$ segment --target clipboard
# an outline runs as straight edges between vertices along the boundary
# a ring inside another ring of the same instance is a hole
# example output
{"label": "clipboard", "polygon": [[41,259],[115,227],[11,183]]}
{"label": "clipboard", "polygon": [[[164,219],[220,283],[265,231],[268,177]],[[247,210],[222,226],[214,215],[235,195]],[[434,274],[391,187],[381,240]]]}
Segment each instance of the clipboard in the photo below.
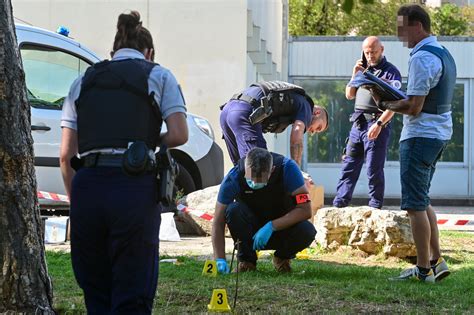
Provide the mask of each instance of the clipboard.
{"label": "clipboard", "polygon": [[391,85],[377,77],[368,71],[366,69],[363,73],[364,78],[370,81],[373,85],[375,91],[380,97],[384,101],[396,101],[408,98],[407,97],[406,94],[399,90],[391,86]]}

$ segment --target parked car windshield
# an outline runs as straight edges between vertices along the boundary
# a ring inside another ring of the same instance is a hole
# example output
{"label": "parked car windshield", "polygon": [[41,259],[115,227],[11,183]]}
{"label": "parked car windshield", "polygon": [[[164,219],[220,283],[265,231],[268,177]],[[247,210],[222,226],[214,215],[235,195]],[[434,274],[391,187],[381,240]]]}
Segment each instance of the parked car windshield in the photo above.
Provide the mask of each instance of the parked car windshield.
{"label": "parked car windshield", "polygon": [[26,80],[26,84],[28,88],[28,96],[31,106],[47,109],[61,109],[64,99],[67,94],[72,83],[78,76],[84,73],[90,64],[86,61],[74,55],[53,48],[29,44],[24,44],[20,48]]}

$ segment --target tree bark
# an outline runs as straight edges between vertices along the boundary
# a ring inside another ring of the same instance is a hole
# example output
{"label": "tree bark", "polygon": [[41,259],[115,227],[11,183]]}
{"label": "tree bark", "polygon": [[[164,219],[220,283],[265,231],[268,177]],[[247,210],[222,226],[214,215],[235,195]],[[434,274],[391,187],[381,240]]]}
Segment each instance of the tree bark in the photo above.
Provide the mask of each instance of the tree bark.
{"label": "tree bark", "polygon": [[12,11],[11,0],[0,0],[0,268],[0,313],[7,312],[34,314],[43,314],[54,313],[52,306],[52,285],[47,271],[43,238],[44,232],[39,210],[36,192],[36,182],[34,166],[33,143],[31,134],[30,109],[27,98],[24,73],[17,44]]}

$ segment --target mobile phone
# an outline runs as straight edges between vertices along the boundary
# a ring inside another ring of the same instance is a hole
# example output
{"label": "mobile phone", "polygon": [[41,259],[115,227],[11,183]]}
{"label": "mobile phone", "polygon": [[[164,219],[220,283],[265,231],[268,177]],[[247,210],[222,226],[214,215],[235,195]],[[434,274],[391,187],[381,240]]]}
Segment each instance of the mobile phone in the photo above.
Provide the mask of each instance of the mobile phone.
{"label": "mobile phone", "polygon": [[367,68],[368,64],[368,62],[363,51],[362,51],[361,55],[362,63],[362,67]]}

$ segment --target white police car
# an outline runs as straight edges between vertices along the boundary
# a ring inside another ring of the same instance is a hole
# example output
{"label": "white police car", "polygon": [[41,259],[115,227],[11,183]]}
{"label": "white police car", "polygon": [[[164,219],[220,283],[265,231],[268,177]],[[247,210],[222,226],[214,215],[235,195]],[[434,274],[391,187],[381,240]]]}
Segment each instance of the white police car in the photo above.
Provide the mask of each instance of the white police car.
{"label": "white police car", "polygon": [[[62,103],[69,90],[71,83],[93,63],[100,61],[98,56],[77,42],[65,36],[39,28],[21,25],[16,25],[16,31],[25,73],[29,99],[31,106],[31,126],[34,143],[35,165],[38,186],[38,190],[48,192],[64,194],[64,188],[59,166],[59,149],[61,137],[60,119]],[[171,154],[179,164],[180,168],[179,176],[176,181],[176,188],[186,194],[195,190],[219,184],[223,176],[223,154],[221,149],[214,141],[214,133],[208,121],[201,117],[188,113],[187,120],[189,131],[189,139],[187,143],[171,150]],[[42,201],[42,205],[48,202]]]}

